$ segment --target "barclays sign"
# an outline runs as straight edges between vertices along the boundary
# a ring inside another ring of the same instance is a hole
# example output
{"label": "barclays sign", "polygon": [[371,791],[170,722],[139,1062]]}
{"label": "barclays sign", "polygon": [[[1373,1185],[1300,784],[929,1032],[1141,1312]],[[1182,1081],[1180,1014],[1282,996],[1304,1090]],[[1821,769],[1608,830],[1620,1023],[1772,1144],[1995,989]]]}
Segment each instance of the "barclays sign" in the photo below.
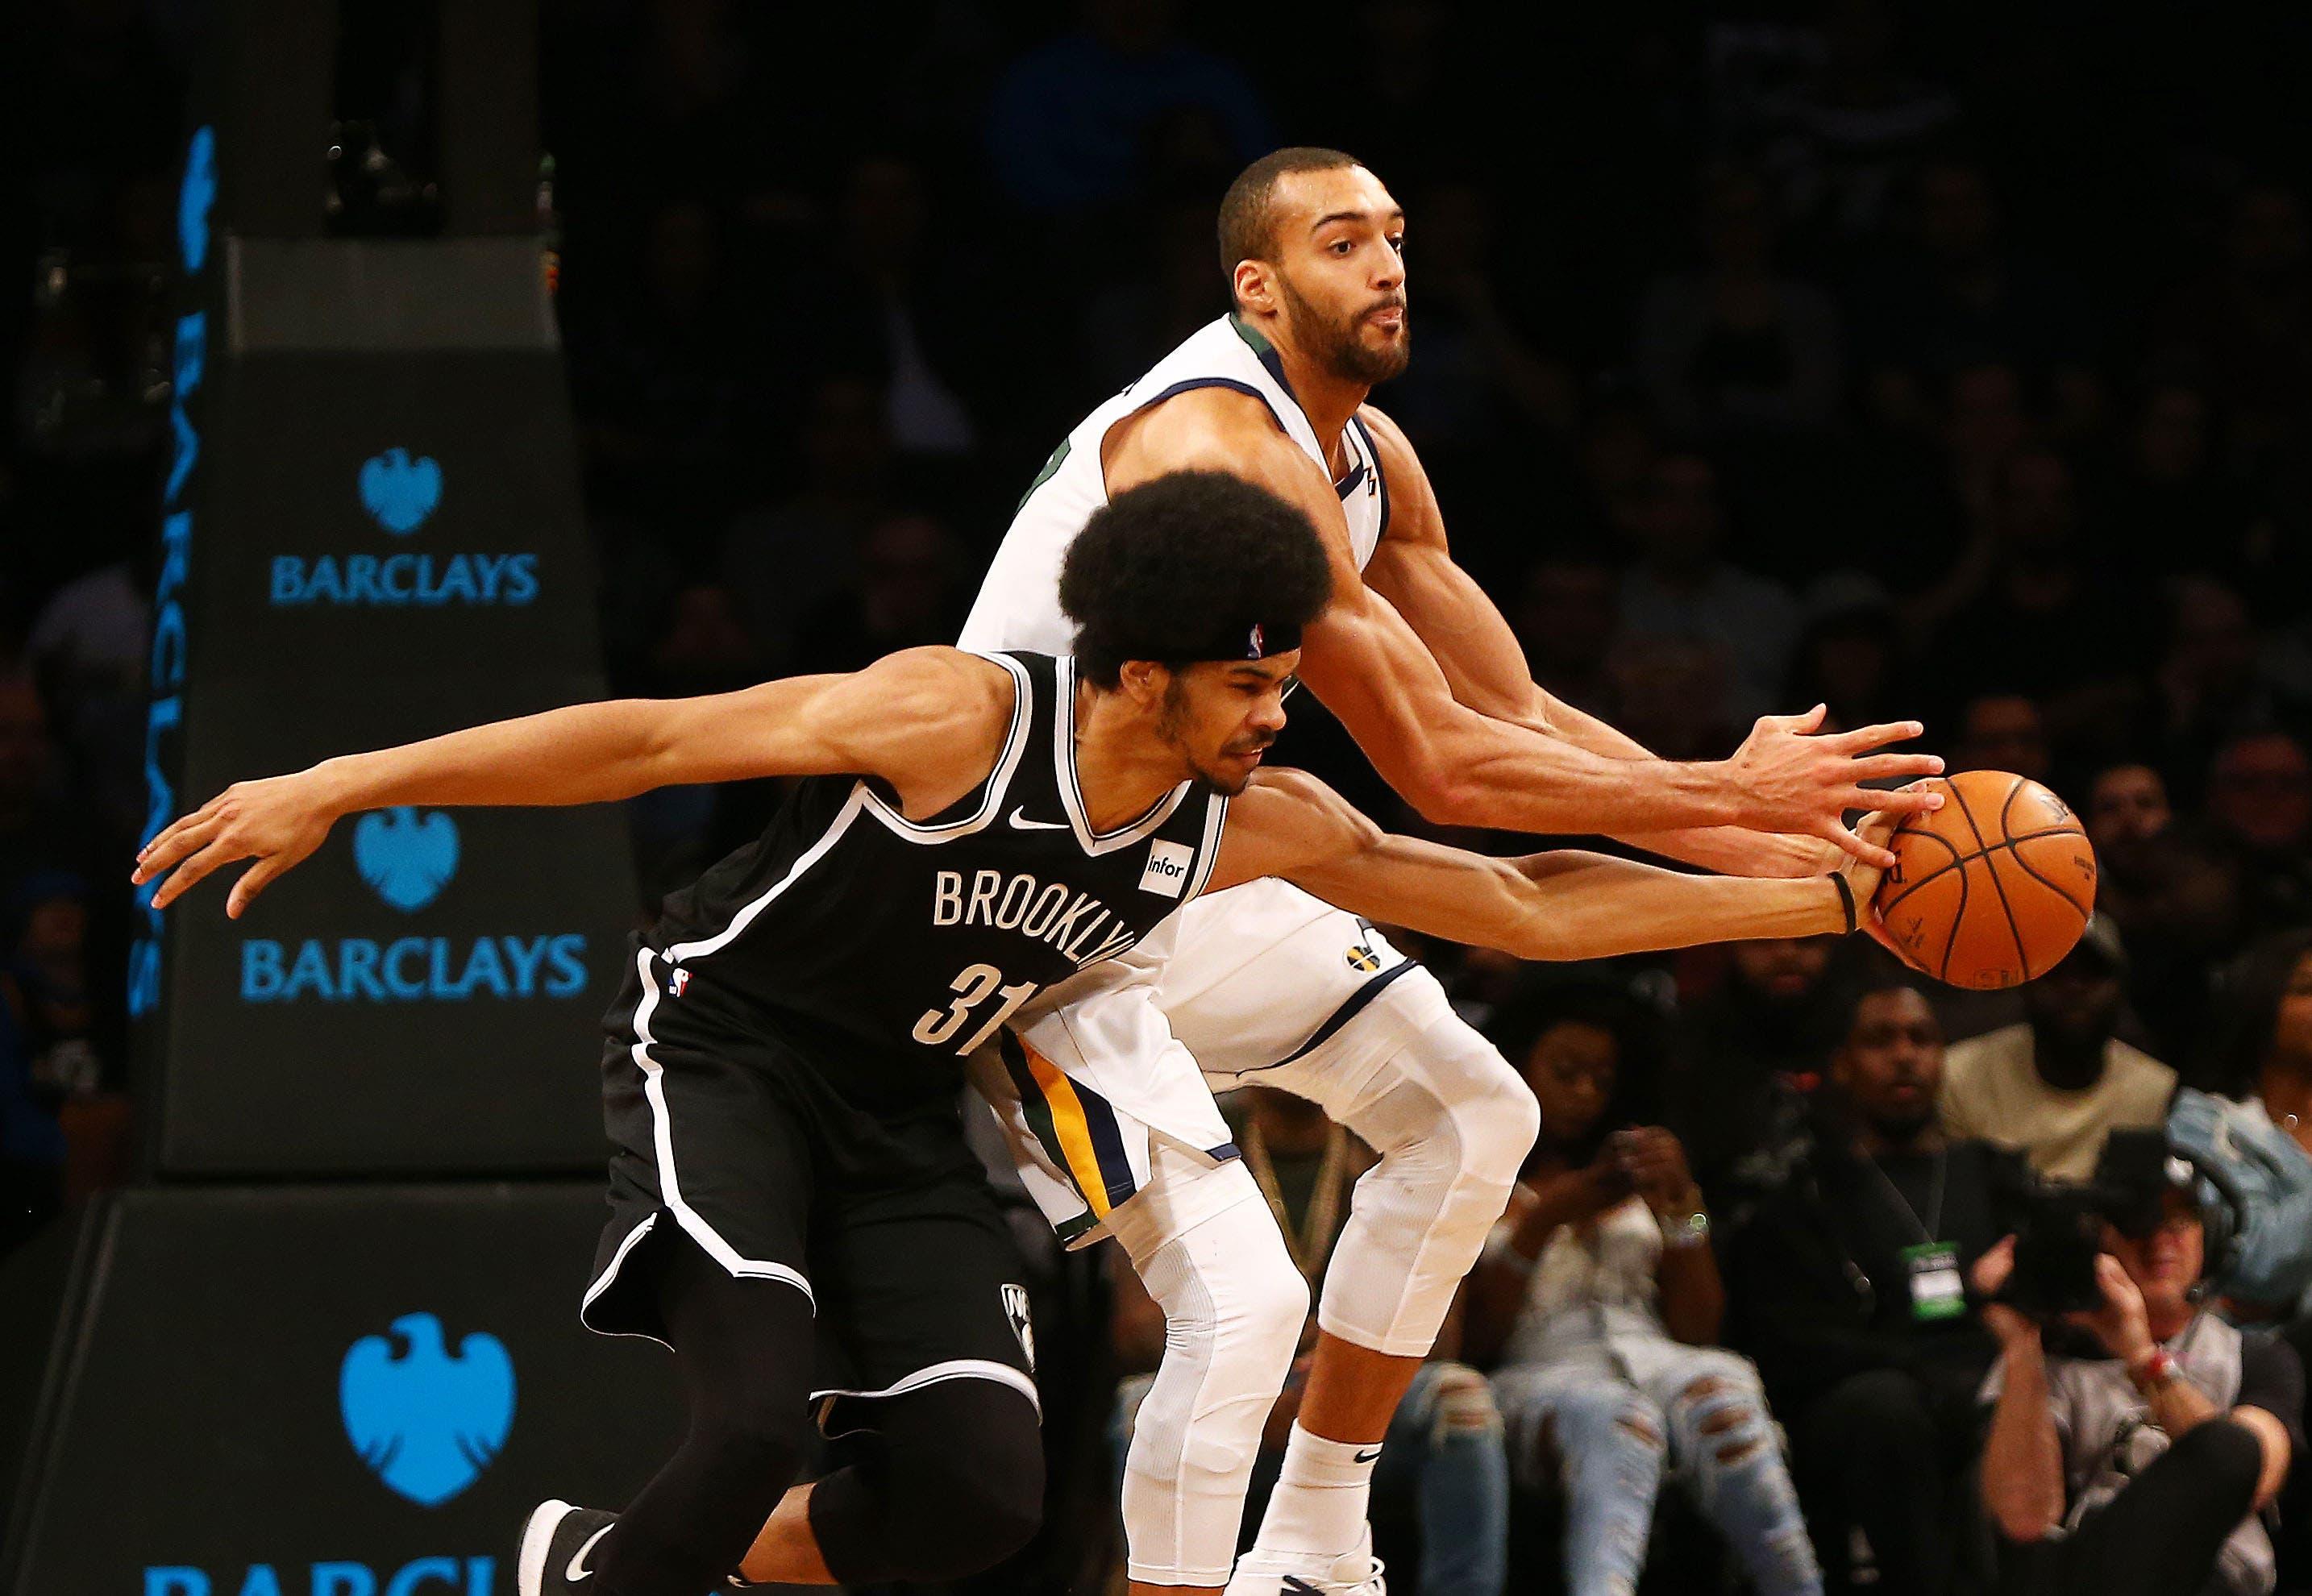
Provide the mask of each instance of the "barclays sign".
{"label": "barclays sign", "polygon": [[[187,594],[195,521],[191,493],[202,444],[194,398],[201,389],[207,362],[206,311],[197,310],[180,316],[175,327],[170,424],[174,445],[164,489],[160,569],[155,587],[149,671],[151,697],[144,741],[146,814],[139,846],[151,841],[175,816],[176,798],[165,747],[181,730],[188,662]],[[218,189],[215,129],[203,125],[189,137],[179,198],[178,226],[181,269],[188,282],[200,279],[211,258],[211,215]],[[161,993],[164,922],[153,902],[158,879],[143,885],[136,892],[137,931],[130,951],[127,1007],[133,1020],[156,1009]]]}
{"label": "barclays sign", "polygon": [[[526,606],[539,592],[539,557],[531,552],[434,554],[407,552],[275,556],[269,564],[268,603],[275,608],[360,607]],[[356,496],[368,515],[389,537],[411,537],[433,517],[444,499],[445,474],[438,460],[395,446],[365,460],[355,472]]]}
{"label": "barclays sign", "polygon": [[[241,946],[240,995],[247,1003],[463,1001],[475,998],[565,998],[582,995],[587,984],[585,934],[574,934],[524,935],[307,938],[293,946],[274,938],[245,938]],[[450,814],[403,807],[364,813],[354,827],[354,859],[361,877],[383,903],[404,913],[414,913],[434,902],[455,875],[462,855],[459,829]]]}
{"label": "barclays sign", "polygon": [[357,1340],[344,1357],[340,1371],[339,1406],[347,1436],[363,1460],[390,1490],[425,1507],[438,1506],[470,1486],[501,1451],[515,1415],[516,1384],[512,1363],[503,1342],[484,1331],[468,1333],[453,1355],[448,1349],[442,1322],[434,1314],[419,1312],[398,1317],[390,1327],[391,1337],[373,1334]]}
{"label": "barclays sign", "polygon": [[[347,1351],[339,1368],[338,1410],[349,1441],[366,1467],[391,1491],[425,1508],[439,1507],[472,1486],[496,1459],[510,1432],[515,1412],[516,1381],[511,1357],[500,1338],[483,1331],[468,1332],[451,1354],[439,1317],[416,1311],[395,1319],[385,1334],[361,1337]],[[145,1566],[141,1596],[497,1596],[495,1557],[423,1556],[398,1566],[379,1567],[361,1559],[327,1560],[301,1565],[255,1563],[214,1577],[208,1570],[189,1565]]]}

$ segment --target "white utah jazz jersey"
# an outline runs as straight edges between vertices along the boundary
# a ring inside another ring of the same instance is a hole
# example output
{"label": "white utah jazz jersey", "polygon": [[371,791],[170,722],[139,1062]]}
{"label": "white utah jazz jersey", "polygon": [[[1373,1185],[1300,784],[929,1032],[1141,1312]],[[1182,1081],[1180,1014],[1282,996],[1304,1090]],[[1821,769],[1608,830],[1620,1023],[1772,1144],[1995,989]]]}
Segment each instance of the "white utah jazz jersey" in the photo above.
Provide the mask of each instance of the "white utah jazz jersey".
{"label": "white utah jazz jersey", "polygon": [[[1091,514],[1108,500],[1100,456],[1107,435],[1124,418],[1182,391],[1201,387],[1226,387],[1261,398],[1286,434],[1329,476],[1324,449],[1286,381],[1279,356],[1261,335],[1231,314],[1209,323],[1185,340],[1143,377],[1091,412],[1052,453],[1015,513],[963,628],[959,646],[978,651],[1027,650],[1065,655],[1071,648],[1074,630],[1058,604],[1059,574],[1066,548]],[[1352,419],[1344,440],[1348,469],[1336,482],[1359,568],[1371,559],[1385,528],[1389,500],[1372,440],[1362,420]]]}
{"label": "white utah jazz jersey", "polygon": [[[1117,1127],[1135,1180],[1145,1177],[1148,1131],[1160,1132],[1191,1149],[1213,1148],[1217,1113],[1209,1092],[1256,1074],[1322,1100],[1449,1011],[1441,988],[1364,923],[1281,881],[1263,880],[1195,899],[1131,954],[1037,1001],[1014,1023],[1026,1055]],[[1058,603],[1059,575],[1067,546],[1108,499],[1101,446],[1117,422],[1187,389],[1221,385],[1259,397],[1288,436],[1324,469],[1326,456],[1267,340],[1230,315],[1198,329],[1138,381],[1090,413],[1054,452],[1019,507],[962,631],[963,647],[1069,652],[1075,630]],[[974,1076],[1004,1123],[1029,1189],[1064,1235],[1081,1241],[1099,1232],[1109,1206],[1134,1189],[1128,1181],[1103,1191],[1044,1147],[1033,1127],[1071,1118],[992,1057],[974,1059]],[[1359,568],[1369,561],[1385,531],[1390,501],[1371,433],[1353,418],[1344,439],[1346,468],[1335,480]],[[1371,1002],[1387,987],[1391,1002]]]}

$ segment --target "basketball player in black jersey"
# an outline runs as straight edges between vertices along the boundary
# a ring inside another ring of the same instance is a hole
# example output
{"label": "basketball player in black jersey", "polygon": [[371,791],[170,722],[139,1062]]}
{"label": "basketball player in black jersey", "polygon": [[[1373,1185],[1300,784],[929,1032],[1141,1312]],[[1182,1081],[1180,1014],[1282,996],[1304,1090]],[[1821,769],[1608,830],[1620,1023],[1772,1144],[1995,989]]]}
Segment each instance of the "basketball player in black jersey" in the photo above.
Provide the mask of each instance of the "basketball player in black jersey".
{"label": "basketball player in black jersey", "polygon": [[[1533,959],[1590,957],[1708,940],[1849,931],[1877,882],[1870,865],[1799,881],[1696,877],[1580,853],[1500,861],[1383,833],[1310,776],[1258,767],[1279,727],[1300,638],[1331,587],[1325,553],[1303,513],[1234,476],[1172,474],[1116,496],[1073,542],[1061,589],[1079,632],[1072,659],[916,648],[851,675],[785,680],[718,697],[576,706],[235,785],[154,837],[135,872],[164,907],[222,865],[253,858],[228,895],[229,916],[316,850],[339,815],[390,805],[556,804],[622,799],[666,784],[804,776],[768,832],[676,896],[637,948],[604,1058],[612,1214],[581,1313],[592,1329],[667,1342],[682,1369],[691,1425],[677,1453],[620,1516],[547,1503],[525,1530],[517,1580],[521,1596],[691,1596],[716,1583],[867,1583],[957,1577],[999,1561],[1034,1530],[1043,1475],[1022,1276],[958,1116],[963,1059],[1049,987],[1127,949],[1195,892],[1274,873],[1350,909]],[[871,1428],[876,1444],[810,1486],[793,1490],[813,1398],[830,1433]]]}

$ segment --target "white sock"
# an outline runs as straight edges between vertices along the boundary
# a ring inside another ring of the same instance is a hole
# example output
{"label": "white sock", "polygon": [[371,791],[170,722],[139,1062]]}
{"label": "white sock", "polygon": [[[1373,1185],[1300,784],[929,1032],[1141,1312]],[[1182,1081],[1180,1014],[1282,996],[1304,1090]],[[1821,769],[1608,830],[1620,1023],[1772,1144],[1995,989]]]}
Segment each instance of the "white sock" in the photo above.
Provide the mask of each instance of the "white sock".
{"label": "white sock", "polygon": [[1312,1434],[1296,1421],[1292,1427],[1279,1478],[1270,1498],[1256,1543],[1256,1549],[1275,1553],[1335,1556],[1355,1549],[1364,1538],[1372,1472],[1381,1450],[1380,1443],[1340,1443]]}

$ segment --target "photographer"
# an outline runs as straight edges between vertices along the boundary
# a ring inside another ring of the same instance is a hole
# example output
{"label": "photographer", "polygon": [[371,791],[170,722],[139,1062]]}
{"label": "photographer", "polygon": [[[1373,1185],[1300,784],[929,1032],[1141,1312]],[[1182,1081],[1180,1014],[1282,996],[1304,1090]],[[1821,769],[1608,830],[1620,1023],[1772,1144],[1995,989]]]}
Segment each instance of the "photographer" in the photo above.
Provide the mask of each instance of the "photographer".
{"label": "photographer", "polygon": [[2242,1333],[2197,1304],[2205,1263],[2203,1223],[2187,1173],[2162,1155],[2157,1203],[2113,1201],[2092,1268],[2093,1308],[2027,1314],[2015,1301],[2043,1302],[2041,1284],[2016,1277],[2017,1240],[2004,1241],[1977,1263],[1974,1283],[1986,1301],[1983,1315],[2002,1350],[1985,1388],[1996,1405],[1981,1468],[1984,1504],[2022,1577],[2017,1588],[2046,1592],[2095,1592],[2116,1596],[2264,1596],[2275,1584],[2273,1546],[2259,1513],[2276,1495],[2299,1441],[2304,1372],[2294,1352],[2273,1337]]}

